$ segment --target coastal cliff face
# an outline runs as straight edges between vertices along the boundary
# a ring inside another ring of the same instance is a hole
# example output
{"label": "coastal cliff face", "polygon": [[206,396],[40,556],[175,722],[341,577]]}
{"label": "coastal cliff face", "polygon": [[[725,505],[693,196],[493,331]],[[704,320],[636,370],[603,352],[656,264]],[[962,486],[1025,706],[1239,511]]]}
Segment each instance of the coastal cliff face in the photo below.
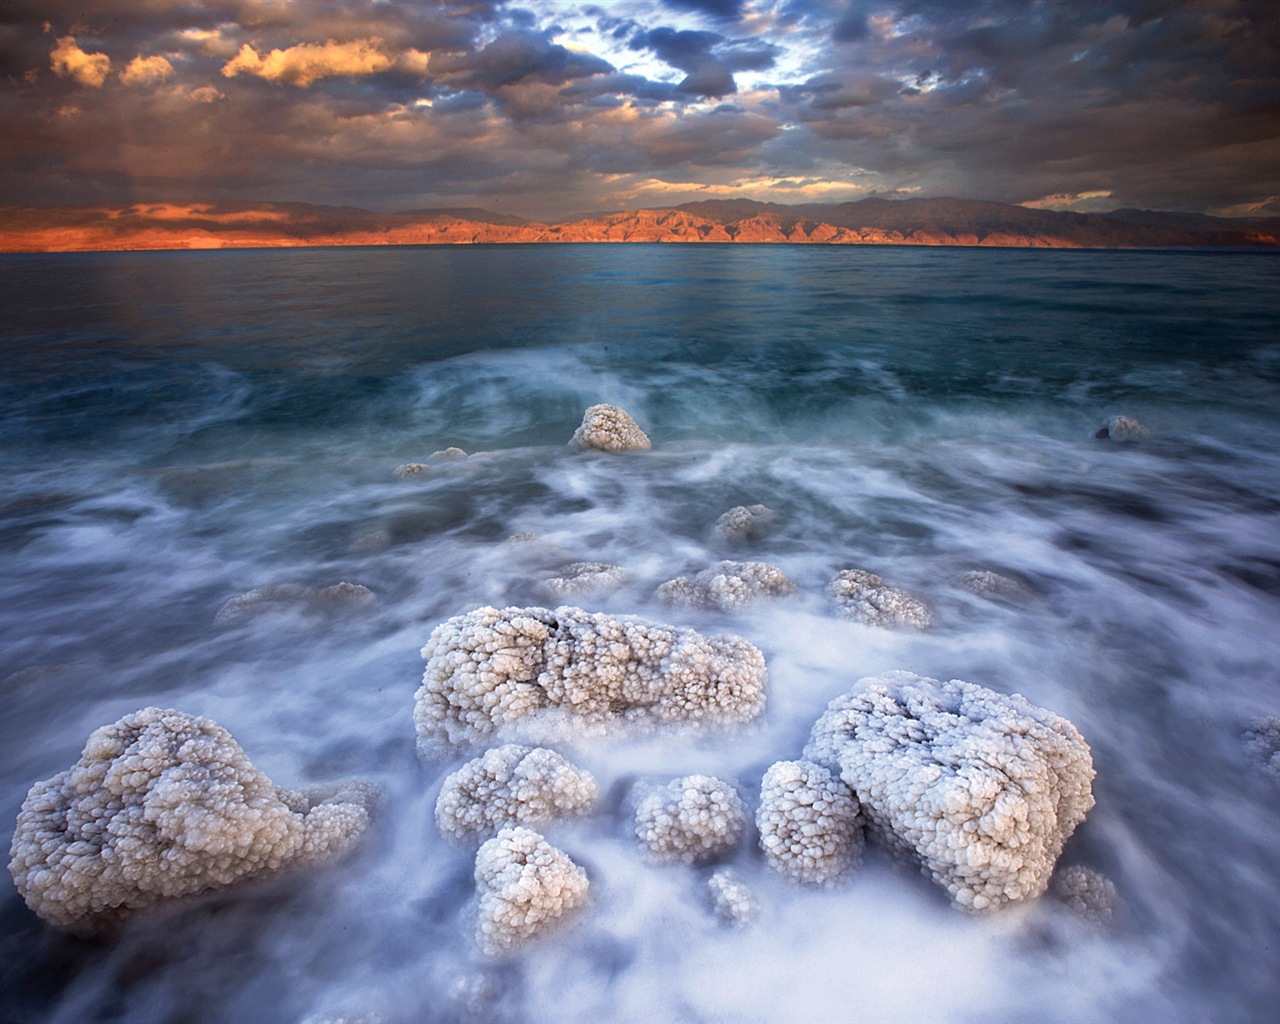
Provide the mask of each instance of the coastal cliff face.
{"label": "coastal cliff face", "polygon": [[470,209],[377,213],[359,209],[290,204],[162,204],[0,209],[0,251],[12,252],[380,245],[466,244],[574,242],[757,243],[1095,248],[1280,245],[1280,219],[1243,220],[1131,210],[1102,214],[1073,214],[968,200],[867,200],[854,203],[786,205],[730,200],[686,204],[673,208],[626,211],[552,224]]}

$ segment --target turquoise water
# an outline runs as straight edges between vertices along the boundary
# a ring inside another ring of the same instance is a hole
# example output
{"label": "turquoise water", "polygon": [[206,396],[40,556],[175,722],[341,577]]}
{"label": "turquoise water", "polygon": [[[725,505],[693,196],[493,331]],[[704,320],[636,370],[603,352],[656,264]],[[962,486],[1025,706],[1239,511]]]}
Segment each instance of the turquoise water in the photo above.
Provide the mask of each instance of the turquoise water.
{"label": "turquoise water", "polygon": [[[1271,966],[1280,932],[1280,781],[1240,740],[1249,722],[1280,710],[1280,259],[1261,252],[1070,252],[655,245],[5,256],[0,398],[0,621],[6,713],[0,717],[0,820],[12,822],[29,785],[72,764],[91,729],[151,703],[209,716],[230,729],[257,765],[286,787],[365,774],[389,793],[374,834],[353,861],[90,944],[61,937],[35,920],[10,886],[0,891],[4,1017],[19,1020],[225,1021],[371,1013],[389,1021],[435,1019],[1260,1019],[1280,994]],[[445,766],[417,762],[410,714],[432,626],[474,606],[545,603],[537,583],[580,558],[622,565],[630,582],[589,606],[745,636],[767,654],[770,705],[761,726],[714,740],[632,739],[572,751],[614,793],[639,774],[705,772],[735,780],[750,798],[771,761],[795,756],[824,704],[862,676],[897,668],[1015,691],[1072,719],[1093,748],[1098,804],[1063,856],[1111,876],[1123,902],[1113,928],[1086,926],[1053,900],[991,920],[953,913],[925,881],[875,860],[838,892],[801,893],[768,874],[747,843],[735,859],[764,908],[754,929],[726,932],[701,906],[697,871],[649,866],[608,809],[555,837],[592,875],[594,906],[578,926],[510,961],[489,965],[469,944],[470,855],[441,841],[430,817]],[[661,606],[653,589],[728,556],[777,564],[800,588],[795,599],[734,615]],[[865,567],[927,599],[939,623],[926,633],[874,629],[838,618],[822,590],[836,570]],[[295,602],[214,625],[225,600],[264,584],[324,587],[344,579],[369,587],[377,603],[327,615]],[[601,401],[625,406],[653,438],[654,451],[611,458],[566,447],[586,407]],[[749,548],[728,550],[710,527],[727,508],[761,502],[775,511],[778,528]],[[994,569],[1023,583],[1021,599],[989,601],[956,585],[970,569]],[[1094,441],[1097,426],[1117,412],[1141,419],[1153,438],[1135,446]],[[450,446],[488,454],[401,479],[394,470]]]}

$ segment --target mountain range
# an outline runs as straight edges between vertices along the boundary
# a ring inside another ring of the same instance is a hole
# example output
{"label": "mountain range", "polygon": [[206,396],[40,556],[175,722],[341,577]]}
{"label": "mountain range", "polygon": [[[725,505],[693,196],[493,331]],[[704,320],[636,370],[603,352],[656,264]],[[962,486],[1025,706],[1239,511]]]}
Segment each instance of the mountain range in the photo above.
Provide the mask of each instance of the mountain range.
{"label": "mountain range", "polygon": [[667,208],[624,210],[551,224],[477,209],[432,209],[389,213],[297,203],[142,203],[64,207],[0,208],[0,251],[11,252],[559,242],[777,243],[1085,248],[1262,247],[1280,245],[1280,218],[1217,218],[1204,215],[1126,209],[1092,214],[1052,211],[978,200],[870,198],[848,203],[783,205],[740,199],[693,202]]}

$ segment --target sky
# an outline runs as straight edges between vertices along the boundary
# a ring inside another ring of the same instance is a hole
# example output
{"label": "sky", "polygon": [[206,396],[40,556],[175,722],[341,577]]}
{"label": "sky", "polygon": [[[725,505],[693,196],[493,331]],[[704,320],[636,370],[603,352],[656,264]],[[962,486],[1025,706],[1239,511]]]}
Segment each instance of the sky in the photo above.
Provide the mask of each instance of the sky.
{"label": "sky", "polygon": [[390,2],[323,0],[6,0],[0,9],[0,206],[146,202],[310,202],[386,211],[468,207],[545,219],[741,196],[779,203],[851,201],[869,197],[965,197],[1087,212],[1132,207],[1228,215],[1280,214],[1280,4],[1270,0],[600,0]]}

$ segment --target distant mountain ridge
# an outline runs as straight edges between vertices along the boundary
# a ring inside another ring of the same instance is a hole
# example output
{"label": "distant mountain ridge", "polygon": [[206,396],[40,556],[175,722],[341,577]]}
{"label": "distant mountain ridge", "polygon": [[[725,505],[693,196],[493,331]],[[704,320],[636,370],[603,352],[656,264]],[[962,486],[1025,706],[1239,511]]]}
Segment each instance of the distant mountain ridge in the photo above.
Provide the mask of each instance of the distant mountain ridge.
{"label": "distant mountain ridge", "polygon": [[707,200],[663,208],[626,210],[557,223],[546,223],[480,209],[429,209],[392,213],[297,203],[142,203],[51,208],[0,208],[0,251],[12,252],[369,245],[594,242],[752,243],[1039,247],[1068,248],[1266,247],[1280,246],[1280,218],[1234,219],[1156,211],[1122,210],[1104,214],[1059,212],[977,200],[872,198],[838,204],[775,204],[746,199]]}

